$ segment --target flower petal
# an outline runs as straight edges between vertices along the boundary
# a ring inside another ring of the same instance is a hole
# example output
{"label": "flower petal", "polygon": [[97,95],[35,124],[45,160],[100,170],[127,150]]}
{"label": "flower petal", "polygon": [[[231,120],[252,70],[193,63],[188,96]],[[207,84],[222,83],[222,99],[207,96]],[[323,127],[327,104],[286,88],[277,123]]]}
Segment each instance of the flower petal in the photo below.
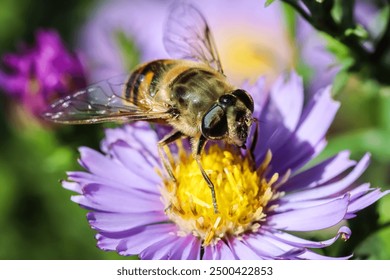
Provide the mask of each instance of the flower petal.
{"label": "flower petal", "polygon": [[117,159],[121,162],[121,164],[137,177],[148,180],[152,185],[157,185],[161,180],[161,179],[156,172],[150,172],[157,166],[151,166],[150,163],[145,155],[130,147],[127,143],[122,140],[118,140],[113,146],[112,144],[111,154]]}
{"label": "flower petal", "polygon": [[265,258],[274,258],[283,254],[287,252],[286,251],[265,239],[264,234],[261,232],[257,234],[251,234],[245,241],[249,247],[259,255],[264,257]]}
{"label": "flower petal", "polygon": [[115,185],[119,188],[123,188],[127,189],[130,187],[143,189],[147,189],[148,191],[158,193],[156,186],[146,179],[141,177],[136,174],[131,172],[126,168],[118,162],[106,157],[99,153],[91,149],[85,147],[81,147],[80,149],[81,158],[80,162],[84,168],[86,168],[89,172],[94,174],[113,183],[118,183]]}
{"label": "flower petal", "polygon": [[281,199],[275,202],[273,202],[279,206],[273,211],[276,213],[281,213],[293,210],[304,209],[306,209],[310,207],[314,207],[319,205],[328,203],[333,201],[337,198],[339,198],[343,196],[340,196],[336,197],[332,197],[324,199],[309,200],[299,201],[285,201]]}
{"label": "flower petal", "polygon": [[177,260],[199,260],[200,256],[200,253],[201,243],[198,238],[197,238],[192,235],[188,235],[184,237],[180,237],[176,243],[168,256],[168,259]]}
{"label": "flower petal", "polygon": [[111,129],[106,129],[105,134],[106,134],[105,138],[102,142],[101,147],[103,152],[110,154],[111,152],[111,147],[118,141],[123,141],[128,144],[131,148],[147,155],[146,157],[150,162],[154,166],[159,164],[159,160],[157,146],[158,140],[157,135],[148,122],[140,122],[125,125],[119,128]]}
{"label": "flower petal", "polygon": [[389,190],[382,192],[378,189],[373,189],[368,192],[364,195],[363,195],[358,198],[353,200],[348,207],[348,214],[355,213],[369,206],[377,201],[384,196],[389,194],[390,190]]}
{"label": "flower petal", "polygon": [[[72,181],[80,186],[72,186],[76,188],[75,191],[82,194],[82,188],[90,184],[95,184],[106,185],[110,188],[116,189],[120,190],[124,192],[139,191],[146,193],[149,193],[153,195],[160,195],[156,184],[149,183],[150,187],[149,188],[143,185],[139,185],[138,182],[134,181],[129,182],[128,180],[125,182],[113,182],[107,178],[102,178],[94,174],[89,173],[81,171],[76,171],[72,172],[67,172],[68,180]],[[72,187],[71,184],[67,187]]]}
{"label": "flower petal", "polygon": [[331,245],[341,237],[345,240],[348,239],[351,234],[351,230],[347,227],[343,226],[339,230],[336,236],[330,239],[322,241],[314,241],[303,239],[285,232],[279,231],[265,232],[264,235],[272,239],[275,239],[295,247],[304,248],[321,248],[326,247]]}
{"label": "flower petal", "polygon": [[178,256],[178,250],[182,249],[182,245],[185,240],[183,237],[181,237],[174,235],[166,235],[162,240],[151,245],[144,250],[140,253],[140,258],[143,259],[158,259],[156,260],[165,259],[169,259],[174,258]]}
{"label": "flower petal", "polygon": [[332,99],[331,94],[331,87],[327,87],[315,95],[309,103],[305,108],[302,117],[300,121],[299,127],[296,132],[298,138],[305,142],[315,145],[317,143],[322,139],[330,126],[339,108],[340,103]]}
{"label": "flower petal", "polygon": [[[289,77],[280,77],[275,83],[271,90],[270,95],[270,99],[269,110],[274,111],[275,109],[278,113],[277,118],[283,120],[283,125],[287,130],[291,132],[295,130],[299,121],[302,112],[303,104],[303,83],[302,78],[295,73],[296,72],[291,72]],[[268,115],[268,118],[272,117],[274,120],[276,114],[271,114],[273,115]],[[268,135],[275,135],[272,133]]]}
{"label": "flower petal", "polygon": [[87,218],[92,228],[99,231],[109,232],[113,232],[129,230],[137,227],[150,224],[159,223],[167,221],[166,215],[161,211],[159,212],[148,212],[133,214],[135,213],[112,213],[96,212],[92,212],[88,213]]}
{"label": "flower petal", "polygon": [[102,211],[124,213],[136,213],[150,211],[162,211],[164,207],[158,195],[146,193],[138,190],[128,190],[127,192],[113,188],[109,186],[100,184],[88,184],[83,189],[84,195],[72,196],[72,201],[73,201],[89,208]]}
{"label": "flower petal", "polygon": [[249,247],[242,241],[234,237],[228,239],[228,244],[231,249],[232,252],[236,259],[245,260],[250,260],[265,259],[260,255]]}
{"label": "flower petal", "polygon": [[301,255],[308,250],[301,246],[294,246],[283,241],[276,239],[272,237],[274,229],[268,229],[264,226],[260,231],[252,235],[245,240],[252,249],[258,252],[267,259],[302,259]]}
{"label": "flower petal", "polygon": [[346,260],[351,258],[352,256],[352,255],[341,257],[331,257],[323,255],[318,254],[313,252],[314,251],[307,250],[306,252],[301,255],[302,260],[303,259],[312,260]]}
{"label": "flower petal", "polygon": [[82,186],[78,183],[74,182],[62,181],[61,183],[64,188],[80,194],[82,193]]}
{"label": "flower petal", "polygon": [[293,173],[300,168],[321,152],[327,143],[325,139],[320,140],[316,145],[310,145],[310,143],[299,141],[295,136],[289,139],[289,143],[284,147],[274,152],[272,160],[272,171],[281,174],[285,174],[289,169],[291,173]]}
{"label": "flower petal", "polygon": [[349,159],[350,151],[343,151],[332,157],[327,159],[320,163],[308,169],[293,176],[284,184],[278,190],[286,192],[289,192],[305,188],[306,189],[313,188],[318,186],[334,178],[355,164],[355,161]]}
{"label": "flower petal", "polygon": [[125,237],[121,236],[117,236],[117,234],[103,233],[100,234],[100,239],[98,239],[98,245],[99,247],[109,242],[108,240],[118,240],[118,244],[115,250],[117,250],[119,254],[124,255],[135,255],[139,254],[144,250],[153,244],[158,244],[162,240],[163,240],[172,233],[176,231],[176,226],[173,224],[166,223],[164,224],[154,224],[136,228],[126,233],[128,235]]}
{"label": "flower petal", "polygon": [[291,202],[298,201],[319,199],[320,198],[333,197],[338,195],[342,195],[347,188],[350,187],[353,182],[357,180],[366,169],[369,163],[370,157],[367,153],[358,163],[351,172],[342,179],[335,182],[331,183],[318,187],[300,191],[288,194],[282,200],[287,200]]}
{"label": "flower petal", "polygon": [[97,243],[97,247],[103,250],[108,251],[115,251],[118,245],[121,241],[123,239],[118,239],[108,238],[101,234],[96,234]]}
{"label": "flower petal", "polygon": [[220,240],[216,245],[210,246],[206,246],[204,249],[204,254],[202,259],[205,260],[232,260],[237,259],[233,254],[229,246],[222,240]]}
{"label": "flower petal", "polygon": [[279,78],[271,90],[270,97],[267,104],[263,109],[258,120],[262,123],[261,128],[261,137],[256,146],[256,161],[257,165],[261,162],[268,149],[274,152],[286,143],[297,126],[302,109],[303,103],[303,90],[302,79],[292,72],[287,81],[285,77]]}
{"label": "flower petal", "polygon": [[182,248],[180,248],[181,254],[181,256],[177,256],[176,259],[195,260],[199,260],[200,258],[201,241],[199,239],[192,236],[188,236],[187,238],[186,236],[186,242]]}
{"label": "flower petal", "polygon": [[[190,259],[194,260],[199,259],[201,246],[199,241],[193,235],[188,235],[183,237],[174,235],[170,235],[165,237],[165,239],[146,248],[140,255],[142,259],[162,259],[171,260]],[[159,248],[156,250],[157,246]]]}
{"label": "flower petal", "polygon": [[336,199],[330,202],[304,209],[291,210],[287,212],[275,214],[268,217],[268,224],[277,229],[299,231],[306,231],[323,229],[335,225],[343,219],[347,211],[349,200],[349,195],[346,195],[342,198]]}
{"label": "flower petal", "polygon": [[303,113],[295,133],[284,142],[287,143],[276,150],[270,147],[273,154],[273,164],[278,167],[276,171],[284,173],[288,169],[294,171],[306,163],[325,146],[320,142],[323,141],[326,133],[339,107],[339,103],[335,101],[331,98],[331,89],[329,87],[316,94],[315,96],[304,109]]}

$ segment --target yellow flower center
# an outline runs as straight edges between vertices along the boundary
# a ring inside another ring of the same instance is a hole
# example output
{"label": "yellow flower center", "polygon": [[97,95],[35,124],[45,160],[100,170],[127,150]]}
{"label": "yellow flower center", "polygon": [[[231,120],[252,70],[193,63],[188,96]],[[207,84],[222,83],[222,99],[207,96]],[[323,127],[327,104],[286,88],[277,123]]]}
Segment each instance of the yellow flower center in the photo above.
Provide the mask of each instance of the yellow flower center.
{"label": "yellow flower center", "polygon": [[218,48],[225,73],[232,83],[241,84],[245,79],[252,83],[258,80],[259,76],[266,76],[268,83],[277,78],[280,72],[291,68],[294,64],[294,53],[292,45],[287,34],[281,31],[269,30],[265,28],[261,30],[252,26],[225,26],[217,31],[219,36],[217,39]]}
{"label": "yellow flower center", "polygon": [[177,142],[178,148],[178,160],[174,161],[172,156],[168,151],[168,156],[171,162],[176,182],[163,176],[162,199],[166,207],[166,213],[170,220],[177,224],[179,228],[179,234],[185,235],[192,234],[200,238],[203,242],[203,246],[215,244],[222,238],[229,235],[238,237],[247,231],[256,232],[266,217],[264,210],[273,195],[271,187],[277,180],[279,176],[275,174],[268,180],[263,177],[271,158],[270,151],[263,163],[258,169],[254,171],[252,160],[248,157],[243,157],[238,151],[231,147],[222,148],[215,144],[202,154],[202,165],[215,186],[216,196],[219,212],[214,213],[210,189],[201,174],[198,166],[192,155],[182,148],[181,142]]}

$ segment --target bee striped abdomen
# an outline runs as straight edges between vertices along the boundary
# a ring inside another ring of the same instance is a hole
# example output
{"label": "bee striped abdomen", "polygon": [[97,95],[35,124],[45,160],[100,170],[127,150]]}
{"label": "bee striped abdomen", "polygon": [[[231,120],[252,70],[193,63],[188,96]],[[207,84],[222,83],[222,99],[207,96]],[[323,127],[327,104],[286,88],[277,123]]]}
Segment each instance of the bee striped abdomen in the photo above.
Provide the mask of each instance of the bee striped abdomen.
{"label": "bee striped abdomen", "polygon": [[164,73],[172,67],[174,63],[172,60],[157,60],[142,65],[132,73],[127,82],[124,94],[125,99],[135,105],[139,105],[140,100],[143,99],[145,94],[147,94],[151,97],[155,96],[157,92],[159,87],[159,83]]}

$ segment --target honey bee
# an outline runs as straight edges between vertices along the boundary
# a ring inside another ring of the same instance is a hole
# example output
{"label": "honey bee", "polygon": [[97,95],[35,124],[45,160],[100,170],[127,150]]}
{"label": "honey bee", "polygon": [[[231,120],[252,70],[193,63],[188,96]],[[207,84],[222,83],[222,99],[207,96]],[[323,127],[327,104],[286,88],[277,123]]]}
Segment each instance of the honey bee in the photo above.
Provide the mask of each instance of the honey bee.
{"label": "honey bee", "polygon": [[114,121],[135,121],[142,120],[170,125],[174,130],[158,142],[159,155],[165,169],[172,180],[176,180],[173,174],[171,165],[164,152],[163,147],[183,137],[189,138],[194,158],[198,164],[200,170],[211,191],[214,213],[219,212],[213,183],[203,168],[200,160],[202,151],[207,141],[212,140],[221,140],[244,149],[251,124],[258,121],[252,116],[254,109],[253,98],[244,89],[238,89],[231,85],[224,74],[214,40],[209,27],[205,19],[198,9],[188,4],[179,4],[172,8],[165,27],[163,41],[168,54],[178,59],[165,59],[152,61],[141,65],[132,72],[126,81],[120,77],[119,81],[114,79],[101,82],[66,97],[52,104],[44,114],[45,118],[54,122],[70,124],[87,124]]}

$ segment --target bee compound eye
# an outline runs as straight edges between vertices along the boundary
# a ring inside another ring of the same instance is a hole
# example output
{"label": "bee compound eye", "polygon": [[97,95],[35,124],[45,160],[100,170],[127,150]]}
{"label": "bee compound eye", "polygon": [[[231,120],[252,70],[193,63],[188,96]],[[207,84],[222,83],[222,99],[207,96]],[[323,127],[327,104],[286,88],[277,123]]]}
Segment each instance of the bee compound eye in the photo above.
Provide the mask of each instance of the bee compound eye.
{"label": "bee compound eye", "polygon": [[254,109],[254,103],[252,98],[249,94],[249,93],[244,90],[240,89],[236,89],[238,90],[234,90],[231,94],[237,98],[239,100],[253,113]]}
{"label": "bee compound eye", "polygon": [[202,121],[201,127],[201,131],[204,136],[209,139],[220,139],[224,137],[228,131],[228,127],[227,120],[225,112],[221,106],[217,104],[216,104],[203,116]]}
{"label": "bee compound eye", "polygon": [[221,96],[218,101],[221,106],[225,108],[228,106],[230,106],[235,105],[237,98],[234,96],[230,94],[225,94]]}

